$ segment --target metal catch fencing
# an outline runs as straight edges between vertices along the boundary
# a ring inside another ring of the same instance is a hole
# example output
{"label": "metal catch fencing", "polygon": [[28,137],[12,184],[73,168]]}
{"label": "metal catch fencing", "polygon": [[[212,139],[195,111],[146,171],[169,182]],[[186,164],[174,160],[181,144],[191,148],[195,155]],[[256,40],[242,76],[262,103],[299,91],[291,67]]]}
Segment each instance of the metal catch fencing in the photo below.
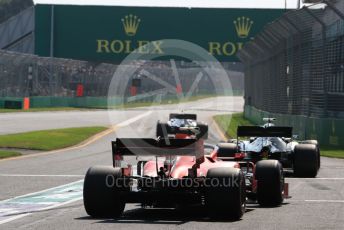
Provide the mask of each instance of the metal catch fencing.
{"label": "metal catch fencing", "polygon": [[[107,97],[109,85],[119,64],[99,63],[67,59],[44,57],[40,57],[35,55],[12,52],[0,50],[0,98],[9,97],[77,97],[78,84],[83,86],[83,97]],[[148,61],[143,65],[145,70],[153,74],[157,77],[172,84],[175,84],[172,70],[170,61]],[[191,87],[197,76],[199,69],[195,64],[180,61],[176,61],[176,65],[182,86],[186,90]],[[243,79],[243,75],[238,64],[224,63],[223,65],[227,72],[232,83],[234,95],[242,94],[244,85]],[[137,76],[133,75],[132,78],[142,78],[142,83],[140,86],[139,93],[153,91],[162,86],[157,82],[151,81],[141,76]],[[209,77],[204,77],[199,83],[196,92],[203,94],[211,94],[215,92],[210,86],[210,81]],[[130,67],[140,69],[139,66],[142,66],[142,61],[133,61]],[[130,96],[130,87],[131,83],[124,84],[129,87],[126,93]]]}
{"label": "metal catch fencing", "polygon": [[245,105],[270,113],[323,118],[329,117],[334,118],[344,118],[344,1],[325,1],[321,3],[312,5],[301,9],[288,11],[279,19],[265,26],[264,30],[243,48],[238,55],[245,67]]}

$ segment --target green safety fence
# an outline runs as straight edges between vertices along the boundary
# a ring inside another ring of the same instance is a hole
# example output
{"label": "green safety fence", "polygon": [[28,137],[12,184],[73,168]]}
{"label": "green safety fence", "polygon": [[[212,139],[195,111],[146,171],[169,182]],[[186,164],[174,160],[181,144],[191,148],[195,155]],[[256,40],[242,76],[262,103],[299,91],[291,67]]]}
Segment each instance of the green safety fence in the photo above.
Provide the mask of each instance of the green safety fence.
{"label": "green safety fence", "polygon": [[10,108],[21,109],[23,105],[23,98],[17,97],[2,97],[4,98],[0,98],[0,108]]}
{"label": "green safety fence", "polygon": [[313,139],[318,140],[321,145],[330,146],[344,147],[344,119],[325,118],[321,118],[309,117],[298,115],[291,115],[271,113],[257,109],[251,106],[245,105],[244,116],[252,122],[256,124],[261,124],[264,117],[273,117],[277,119],[275,122],[276,125],[287,126],[293,127],[293,134],[298,135],[300,140]]}

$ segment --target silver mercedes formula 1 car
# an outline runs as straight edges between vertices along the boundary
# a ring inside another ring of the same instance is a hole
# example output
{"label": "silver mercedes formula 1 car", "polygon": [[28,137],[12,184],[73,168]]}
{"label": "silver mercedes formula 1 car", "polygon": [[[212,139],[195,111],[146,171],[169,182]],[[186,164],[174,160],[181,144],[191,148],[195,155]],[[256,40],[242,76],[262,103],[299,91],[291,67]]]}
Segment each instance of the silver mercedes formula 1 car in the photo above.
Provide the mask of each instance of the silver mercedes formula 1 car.
{"label": "silver mercedes formula 1 car", "polygon": [[274,159],[279,161],[282,165],[284,169],[292,169],[294,176],[301,177],[316,177],[317,174],[320,167],[320,151],[318,143],[316,140],[310,140],[298,141],[293,138],[292,131],[292,127],[288,127],[276,126],[272,123],[276,118],[264,118],[263,120],[267,123],[262,126],[239,126],[237,129],[237,139],[232,139],[228,141],[230,143],[220,143],[219,146],[224,153],[223,155],[230,156],[239,153],[243,153],[246,159],[248,159],[253,162],[257,162],[264,159]]}

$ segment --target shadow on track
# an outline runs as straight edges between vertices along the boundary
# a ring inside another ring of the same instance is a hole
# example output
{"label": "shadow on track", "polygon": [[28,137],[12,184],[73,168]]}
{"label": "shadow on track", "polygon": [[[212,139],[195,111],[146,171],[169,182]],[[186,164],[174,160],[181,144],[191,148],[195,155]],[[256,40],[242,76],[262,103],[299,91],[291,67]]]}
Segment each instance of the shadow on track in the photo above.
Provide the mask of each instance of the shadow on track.
{"label": "shadow on track", "polygon": [[[209,218],[207,211],[202,207],[196,206],[198,207],[191,207],[174,209],[156,208],[152,209],[148,208],[136,208],[129,210],[125,211],[122,217],[114,219],[93,219],[99,221],[96,223],[110,223],[133,224],[157,224],[176,225],[180,225],[184,224],[188,222],[236,222],[232,220],[217,219],[213,219]],[[85,217],[74,218],[77,220],[89,220],[94,218],[87,216]],[[246,212],[252,211],[249,208]]]}
{"label": "shadow on track", "polygon": [[[181,225],[190,222],[223,222],[227,223],[236,222],[235,220],[225,219],[214,219],[210,218],[207,211],[203,206],[199,206],[183,207],[175,209],[169,208],[143,208],[139,205],[135,205],[132,209],[125,211],[121,217],[114,219],[110,219],[94,218],[87,216],[75,218],[75,220],[93,220],[97,223],[107,223],[130,224],[154,224],[177,225]],[[257,209],[269,209],[274,208],[278,209],[280,207],[262,207],[254,201],[248,201],[246,209],[246,214]],[[285,201],[281,206],[288,205],[289,203]],[[242,217],[245,218],[245,215]]]}

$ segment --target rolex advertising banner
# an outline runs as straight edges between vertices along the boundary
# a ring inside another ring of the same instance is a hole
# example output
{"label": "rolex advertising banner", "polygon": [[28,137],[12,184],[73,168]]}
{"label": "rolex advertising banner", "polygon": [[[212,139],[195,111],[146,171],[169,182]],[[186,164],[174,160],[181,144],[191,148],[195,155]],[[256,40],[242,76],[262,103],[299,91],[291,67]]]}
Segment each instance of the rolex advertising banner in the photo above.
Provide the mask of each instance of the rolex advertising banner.
{"label": "rolex advertising banner", "polygon": [[[146,54],[164,54],[160,39],[179,39],[192,42],[202,47],[220,61],[225,62],[239,61],[235,55],[238,50],[267,24],[282,15],[285,10],[279,9],[241,9],[169,8],[143,7],[97,6],[53,5],[36,5],[35,12],[35,54],[42,56],[50,56],[100,62],[107,62],[118,63],[133,51]],[[148,49],[143,46],[152,41],[156,41]]]}

